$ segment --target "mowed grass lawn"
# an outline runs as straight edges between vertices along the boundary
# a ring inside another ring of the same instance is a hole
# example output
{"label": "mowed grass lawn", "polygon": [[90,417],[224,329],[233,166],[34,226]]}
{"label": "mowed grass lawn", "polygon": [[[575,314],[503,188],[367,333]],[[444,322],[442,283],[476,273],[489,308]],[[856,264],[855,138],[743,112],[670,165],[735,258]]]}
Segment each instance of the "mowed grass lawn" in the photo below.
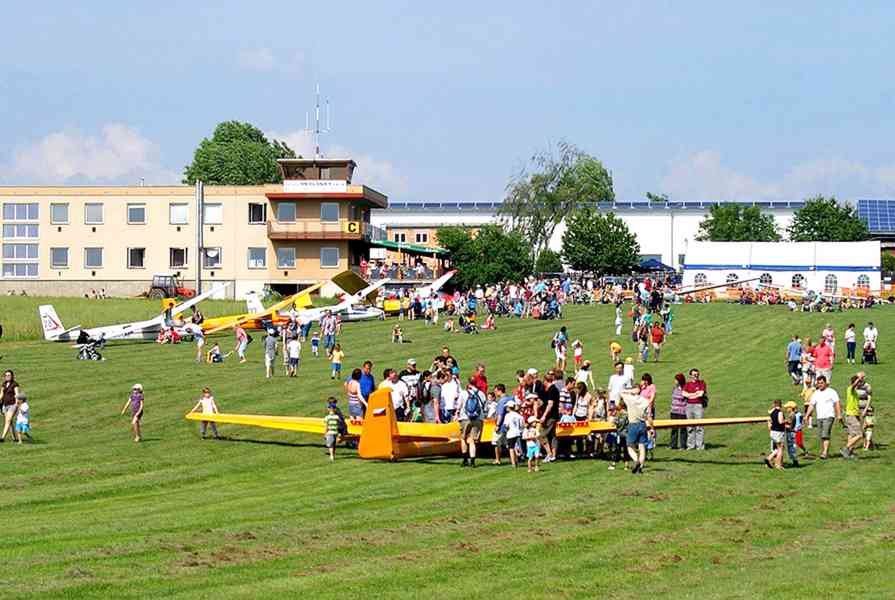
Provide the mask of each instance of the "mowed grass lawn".
{"label": "mowed grass lawn", "polygon": [[[69,345],[29,341],[3,341],[0,366],[13,369],[31,400],[35,445],[0,444],[0,488],[6,532],[0,552],[5,597],[299,597],[536,597],[691,598],[893,597],[895,580],[890,567],[895,546],[895,476],[888,441],[892,418],[895,315],[890,307],[830,315],[791,314],[782,308],[715,305],[675,307],[674,333],[659,363],[646,366],[658,384],[660,413],[668,411],[673,373],[698,366],[710,386],[709,416],[765,415],[773,398],[796,399],[784,368],[784,348],[792,332],[817,337],[826,321],[832,321],[840,339],[847,322],[876,321],[881,332],[881,365],[867,367],[877,409],[879,450],[860,454],[860,460],[804,460],[802,468],[772,473],[760,462],[769,442],[764,425],[708,429],[706,453],[670,452],[666,431],[644,477],[637,477],[592,459],[548,464],[539,475],[483,463],[477,470],[462,469],[455,458],[404,461],[394,464],[361,460],[342,447],[331,465],[317,436],[231,426],[221,427],[227,441],[201,441],[194,424],[183,419],[205,384],[210,386],[224,412],[320,415],[330,393],[344,402],[340,384],[329,379],[327,362],[305,351],[300,378],[264,380],[260,334],[250,348],[250,364],[195,365],[193,345],[119,344],[106,349],[107,363],[77,362]],[[549,339],[558,322],[500,321],[498,331],[475,336],[446,334],[418,323],[405,323],[407,345],[390,344],[391,322],[346,324],[341,340],[347,353],[346,369],[373,359],[376,373],[414,357],[424,366],[445,342],[465,370],[484,360],[491,383],[512,382],[515,369],[551,365]],[[610,372],[607,348],[612,333],[613,307],[569,307],[564,322],[595,362],[597,380],[604,383]],[[145,443],[135,444],[120,410],[132,383],[146,388]],[[1,300],[3,324],[37,321],[35,302]],[[152,313],[147,302],[117,303],[116,317],[144,318]],[[837,361],[833,383],[842,396],[852,368]],[[836,425],[833,453],[844,443],[844,431]],[[807,445],[817,454],[814,430],[806,432]],[[232,335],[220,338],[226,350],[232,347]]]}

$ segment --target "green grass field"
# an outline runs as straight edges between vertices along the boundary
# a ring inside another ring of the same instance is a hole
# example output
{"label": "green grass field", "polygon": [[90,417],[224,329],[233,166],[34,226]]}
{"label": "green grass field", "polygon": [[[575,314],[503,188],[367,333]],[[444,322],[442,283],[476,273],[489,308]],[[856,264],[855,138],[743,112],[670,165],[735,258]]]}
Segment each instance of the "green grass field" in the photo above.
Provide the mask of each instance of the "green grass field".
{"label": "green grass field", "polygon": [[[637,368],[652,373],[658,385],[660,412],[669,406],[672,374],[698,365],[712,392],[708,416],[763,415],[774,398],[795,399],[782,359],[790,333],[817,336],[826,321],[832,321],[839,336],[851,319],[861,328],[872,317],[881,330],[881,365],[867,367],[877,409],[879,450],[861,454],[861,460],[808,460],[784,473],[768,471],[759,458],[769,443],[764,425],[708,429],[706,453],[668,451],[666,432],[644,477],[636,477],[594,459],[553,463],[534,475],[505,466],[461,469],[457,458],[413,460],[393,464],[360,460],[353,451],[341,449],[331,465],[317,436],[229,426],[221,427],[229,441],[201,441],[194,425],[182,418],[208,384],[225,412],[322,415],[324,398],[342,389],[328,378],[328,364],[305,353],[300,378],[264,380],[260,343],[251,344],[249,364],[196,365],[193,345],[118,344],[107,348],[105,363],[77,362],[69,345],[2,339],[0,366],[14,369],[31,402],[35,445],[0,444],[0,494],[7,531],[1,552],[5,597],[299,597],[531,597],[694,598],[893,597],[895,578],[888,569],[895,546],[895,475],[888,443],[893,392],[888,339],[895,329],[895,314],[890,307],[832,315],[792,314],[781,308],[714,305],[677,307],[673,334],[660,363]],[[447,335],[418,323],[406,324],[407,345],[389,343],[390,323],[346,324],[341,340],[347,352],[346,368],[373,359],[376,373],[414,357],[426,364],[445,342],[467,371],[477,360],[487,363],[490,382],[511,382],[516,368],[550,366],[549,339],[557,323],[500,321],[497,333]],[[610,372],[607,350],[612,331],[612,307],[570,307],[565,321],[572,337],[580,337],[602,383]],[[58,301],[57,310],[68,326],[148,317],[156,307],[140,301],[107,301],[108,315],[96,314],[97,301]],[[36,299],[0,299],[0,321],[15,338],[37,329]],[[145,443],[133,444],[126,417],[117,416],[132,383],[146,386]],[[852,369],[837,361],[833,386],[842,393]],[[836,425],[833,451],[844,442],[844,431]],[[808,430],[805,443],[816,453],[817,437]]]}

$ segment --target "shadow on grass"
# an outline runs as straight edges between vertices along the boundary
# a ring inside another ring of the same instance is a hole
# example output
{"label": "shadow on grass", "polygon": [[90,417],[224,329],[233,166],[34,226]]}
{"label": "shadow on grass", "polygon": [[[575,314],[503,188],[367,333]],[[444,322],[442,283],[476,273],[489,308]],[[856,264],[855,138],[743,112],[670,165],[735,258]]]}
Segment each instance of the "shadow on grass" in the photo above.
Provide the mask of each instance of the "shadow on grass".
{"label": "shadow on grass", "polygon": [[239,443],[264,445],[299,448],[316,448],[325,449],[322,444],[302,443],[291,442],[275,440],[263,440],[247,438],[238,438],[222,436],[216,439],[212,437],[204,439],[200,438],[195,438],[199,441],[205,441],[209,443]]}

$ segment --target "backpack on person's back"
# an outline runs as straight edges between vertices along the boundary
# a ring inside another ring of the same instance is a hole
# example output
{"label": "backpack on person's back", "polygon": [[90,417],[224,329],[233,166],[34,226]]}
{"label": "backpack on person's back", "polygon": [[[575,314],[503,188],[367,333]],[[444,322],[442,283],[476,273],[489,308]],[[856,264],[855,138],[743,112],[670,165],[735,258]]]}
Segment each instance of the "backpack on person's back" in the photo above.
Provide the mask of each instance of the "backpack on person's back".
{"label": "backpack on person's back", "polygon": [[478,390],[468,390],[467,397],[464,407],[467,418],[471,421],[478,420],[482,420],[483,416],[483,407],[484,403]]}

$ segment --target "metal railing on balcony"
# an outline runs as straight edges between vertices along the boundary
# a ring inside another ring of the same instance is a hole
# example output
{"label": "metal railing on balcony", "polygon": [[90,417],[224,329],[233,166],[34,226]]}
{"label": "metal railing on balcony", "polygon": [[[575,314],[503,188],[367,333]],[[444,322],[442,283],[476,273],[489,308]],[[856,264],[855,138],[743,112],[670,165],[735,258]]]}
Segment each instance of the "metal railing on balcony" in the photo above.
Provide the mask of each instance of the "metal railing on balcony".
{"label": "metal railing on balcony", "polygon": [[342,221],[331,223],[310,220],[290,222],[268,221],[267,225],[268,237],[272,239],[287,240],[350,240],[371,239],[371,224],[360,221]]}

